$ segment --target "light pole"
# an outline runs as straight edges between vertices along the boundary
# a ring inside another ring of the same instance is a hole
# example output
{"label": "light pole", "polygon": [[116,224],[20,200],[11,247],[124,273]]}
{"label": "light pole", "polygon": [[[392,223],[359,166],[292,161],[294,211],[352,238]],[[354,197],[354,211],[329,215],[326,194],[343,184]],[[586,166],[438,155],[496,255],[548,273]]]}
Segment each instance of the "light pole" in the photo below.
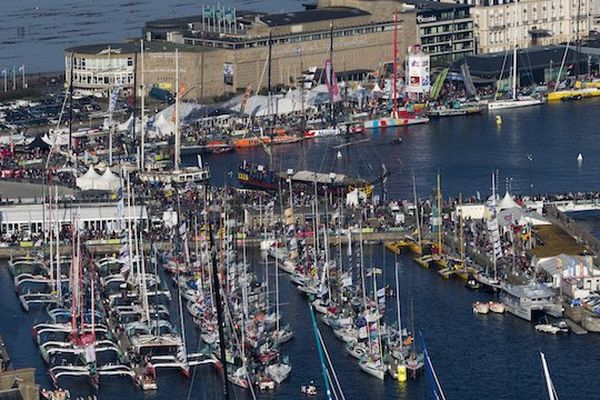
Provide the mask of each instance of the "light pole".
{"label": "light pole", "polygon": [[12,89],[13,91],[16,90],[16,71],[15,66],[12,66]]}
{"label": "light pole", "polygon": [[7,70],[5,67],[2,71],[3,78],[4,84],[4,92],[7,92]]}

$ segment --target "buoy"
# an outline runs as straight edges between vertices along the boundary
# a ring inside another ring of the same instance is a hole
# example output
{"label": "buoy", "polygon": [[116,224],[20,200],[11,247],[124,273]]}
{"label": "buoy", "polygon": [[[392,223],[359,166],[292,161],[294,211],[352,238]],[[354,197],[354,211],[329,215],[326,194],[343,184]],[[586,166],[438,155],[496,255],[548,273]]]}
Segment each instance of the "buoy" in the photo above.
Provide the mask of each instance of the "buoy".
{"label": "buoy", "polygon": [[579,153],[577,157],[578,164],[579,162],[580,164],[583,160],[583,157],[581,153]]}
{"label": "buoy", "polygon": [[496,121],[497,125],[501,125],[502,123],[502,117],[499,115],[496,116]]}
{"label": "buoy", "polygon": [[398,365],[397,369],[398,381],[401,382],[406,382],[407,380],[407,369],[405,365]]}

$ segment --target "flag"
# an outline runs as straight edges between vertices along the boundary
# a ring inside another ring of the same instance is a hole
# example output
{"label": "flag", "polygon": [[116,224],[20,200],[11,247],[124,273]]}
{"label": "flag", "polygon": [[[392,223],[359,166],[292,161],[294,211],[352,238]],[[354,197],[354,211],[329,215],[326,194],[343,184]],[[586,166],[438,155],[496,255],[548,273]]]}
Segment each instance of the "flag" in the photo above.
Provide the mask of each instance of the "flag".
{"label": "flag", "polygon": [[350,275],[347,276],[342,278],[342,287],[348,287],[352,285],[352,276]]}
{"label": "flag", "polygon": [[377,297],[385,297],[385,288],[380,288],[382,289],[377,290]]}
{"label": "flag", "polygon": [[326,79],[327,83],[327,87],[331,103],[332,102],[337,102],[341,101],[341,98],[339,88],[337,81],[337,78],[333,69],[331,60],[326,60],[325,65]]}
{"label": "flag", "polygon": [[113,112],[116,108],[117,102],[120,94],[121,88],[120,86],[117,86],[112,90],[109,101],[109,106],[108,110],[109,112]]}

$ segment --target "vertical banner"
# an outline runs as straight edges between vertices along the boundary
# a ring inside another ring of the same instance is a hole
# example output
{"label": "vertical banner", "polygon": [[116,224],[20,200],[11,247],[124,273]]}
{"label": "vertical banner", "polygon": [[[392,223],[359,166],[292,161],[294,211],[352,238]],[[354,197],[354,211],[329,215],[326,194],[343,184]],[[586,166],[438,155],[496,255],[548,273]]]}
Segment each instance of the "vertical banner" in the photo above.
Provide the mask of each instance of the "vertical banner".
{"label": "vertical banner", "polygon": [[223,71],[224,81],[225,84],[231,86],[233,85],[233,64],[231,63],[224,63],[224,67]]}
{"label": "vertical banner", "polygon": [[416,45],[409,48],[408,57],[408,92],[413,93],[429,93],[431,87],[430,74],[430,56],[422,51],[420,45]]}
{"label": "vertical banner", "polygon": [[337,82],[337,78],[333,69],[331,60],[326,60],[325,65],[325,71],[328,91],[331,102],[337,102],[341,101],[340,90]]}

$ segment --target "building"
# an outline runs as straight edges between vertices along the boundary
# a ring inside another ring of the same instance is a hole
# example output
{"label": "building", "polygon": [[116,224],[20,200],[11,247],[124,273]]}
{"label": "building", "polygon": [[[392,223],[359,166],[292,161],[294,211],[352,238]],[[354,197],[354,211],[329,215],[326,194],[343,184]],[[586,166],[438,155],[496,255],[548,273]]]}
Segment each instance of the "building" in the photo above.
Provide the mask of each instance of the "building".
{"label": "building", "polygon": [[[249,85],[255,91],[257,87],[266,88],[268,84],[268,58],[271,51],[271,86],[291,86],[310,67],[322,67],[331,56],[336,71],[373,71],[377,74],[385,64],[391,62],[393,50],[394,11],[398,11],[398,48],[402,63],[407,48],[418,42],[415,12],[403,9],[401,3],[383,0],[373,1],[361,0],[355,2],[359,7],[333,5],[280,14],[269,14],[250,12],[226,11],[213,7],[204,10],[202,15],[146,22],[144,29],[144,85],[147,92],[153,85],[173,90],[175,77],[175,49],[179,50],[179,65],[180,81],[191,98],[206,98],[245,90]],[[68,48],[65,55],[66,85],[70,80],[72,67],[74,89],[83,91],[106,92],[118,85],[130,90],[135,85],[141,87],[141,56],[139,43],[112,44]]]}
{"label": "building", "polygon": [[468,55],[475,54],[473,27],[473,20],[470,14],[470,5],[417,0],[403,0],[404,10],[414,10],[415,14],[419,40],[423,50],[430,55],[431,67],[441,66],[448,67],[453,61],[461,59]]}
{"label": "building", "polygon": [[35,382],[35,368],[28,368],[24,369],[10,370],[0,373],[0,399],[21,400],[38,400],[40,396],[39,386]]}
{"label": "building", "polygon": [[[62,226],[70,226],[74,216],[77,216],[80,228],[85,230],[104,231],[111,233],[119,230],[119,211],[116,203],[98,203],[96,204],[85,204],[75,207],[68,206],[60,207],[53,217]],[[48,228],[48,222],[47,210],[41,203],[31,204],[8,205],[0,207],[0,233],[4,235],[21,234],[26,238],[40,233]],[[146,206],[131,206],[131,212],[125,212],[125,220],[131,219],[137,225],[142,221],[147,222],[148,216]]]}
{"label": "building", "polygon": [[459,0],[463,3],[471,5],[471,14],[474,20],[477,52],[482,53],[498,52],[513,49],[515,44],[522,48],[572,42],[589,34],[591,26],[590,8],[593,0]]}

